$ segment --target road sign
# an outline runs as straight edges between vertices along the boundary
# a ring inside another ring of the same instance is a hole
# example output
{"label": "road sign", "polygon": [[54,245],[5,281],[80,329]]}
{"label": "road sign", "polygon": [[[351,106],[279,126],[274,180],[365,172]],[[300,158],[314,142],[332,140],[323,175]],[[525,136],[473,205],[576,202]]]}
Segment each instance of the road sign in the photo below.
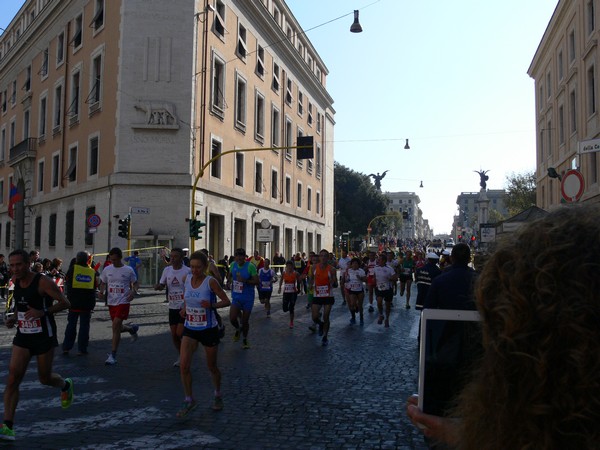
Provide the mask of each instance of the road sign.
{"label": "road sign", "polygon": [[149,208],[141,207],[131,207],[131,213],[134,214],[150,214],[150,210]]}
{"label": "road sign", "polygon": [[92,227],[88,228],[87,232],[91,234],[92,234],[97,232],[97,228],[95,227]]}
{"label": "road sign", "polygon": [[584,187],[585,185],[583,175],[578,171],[573,169],[566,172],[566,174],[562,177],[561,186],[561,194],[563,198],[567,202],[577,202],[581,197],[584,191]]}
{"label": "road sign", "polygon": [[[87,217],[87,223],[89,228],[95,228],[99,226],[101,222],[101,219],[99,215],[95,214],[92,214]],[[89,229],[88,232],[90,232]]]}
{"label": "road sign", "polygon": [[274,230],[272,229],[256,229],[256,238],[257,242],[272,242],[274,239]]}
{"label": "road sign", "polygon": [[591,139],[593,140],[581,141],[578,145],[580,154],[589,153],[600,151],[600,139]]}

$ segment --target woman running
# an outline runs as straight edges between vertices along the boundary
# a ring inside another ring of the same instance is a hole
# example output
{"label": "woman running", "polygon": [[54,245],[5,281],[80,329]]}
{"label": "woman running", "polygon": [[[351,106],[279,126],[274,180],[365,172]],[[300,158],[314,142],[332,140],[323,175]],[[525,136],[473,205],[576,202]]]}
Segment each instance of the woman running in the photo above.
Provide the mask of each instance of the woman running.
{"label": "woman running", "polygon": [[282,308],[284,312],[290,311],[290,320],[289,327],[294,328],[294,313],[298,292],[297,288],[300,275],[295,269],[293,261],[287,261],[285,267],[284,271],[279,282],[278,294],[282,292],[282,284],[283,286]]}
{"label": "woman running", "polygon": [[400,296],[403,296],[406,288],[406,309],[410,309],[410,300],[411,286],[413,279],[413,274],[415,267],[415,262],[412,256],[412,252],[409,250],[407,250],[402,262],[400,277]]}
{"label": "woman running", "polygon": [[352,317],[349,324],[356,324],[356,313],[359,313],[360,326],[364,325],[363,309],[364,293],[364,289],[363,284],[367,279],[365,271],[360,267],[361,263],[360,259],[355,257],[350,261],[350,265],[346,270],[344,275],[345,283],[345,287],[347,291],[347,303]]}

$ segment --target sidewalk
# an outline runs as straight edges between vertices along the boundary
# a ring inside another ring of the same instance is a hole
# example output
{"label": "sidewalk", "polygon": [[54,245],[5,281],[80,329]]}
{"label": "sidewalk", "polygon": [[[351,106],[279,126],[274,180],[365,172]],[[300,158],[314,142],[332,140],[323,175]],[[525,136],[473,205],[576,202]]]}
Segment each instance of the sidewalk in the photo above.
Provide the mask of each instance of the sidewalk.
{"label": "sidewalk", "polygon": [[[177,356],[169,334],[164,293],[154,295],[149,289],[142,289],[143,294],[132,302],[131,320],[140,325],[139,338],[135,343],[124,333],[116,366],[105,366],[106,353],[110,350],[111,326],[106,306],[99,305],[92,318],[89,355],[64,357],[59,346],[55,359],[55,370],[62,375],[72,377],[75,383],[75,401],[69,410],[61,410],[58,390],[41,386],[37,380],[35,361],[31,364],[22,387],[15,423],[17,441],[9,448],[22,449],[92,448],[237,449],[425,449],[421,435],[404,416],[406,398],[417,390],[418,356],[416,341],[418,318],[417,311],[403,309],[404,299],[396,298],[389,329],[377,324],[377,314],[365,312],[365,326],[349,325],[349,314],[337,289],[328,347],[322,347],[320,339],[306,328],[311,322],[304,295],[297,299],[295,329],[289,329],[289,315],[281,311],[281,296],[273,296],[271,318],[267,318],[257,298],[252,316],[249,338],[251,349],[243,350],[240,342],[232,343],[233,327],[227,322],[226,336],[218,349],[225,409],[219,413],[211,410],[212,388],[201,347],[194,365],[194,392],[200,406],[182,421],[174,417],[183,398],[178,369],[171,367]],[[14,330],[0,330],[0,382],[4,385]],[[63,339],[67,313],[57,315],[59,342]],[[229,317],[225,308],[223,318]]]}

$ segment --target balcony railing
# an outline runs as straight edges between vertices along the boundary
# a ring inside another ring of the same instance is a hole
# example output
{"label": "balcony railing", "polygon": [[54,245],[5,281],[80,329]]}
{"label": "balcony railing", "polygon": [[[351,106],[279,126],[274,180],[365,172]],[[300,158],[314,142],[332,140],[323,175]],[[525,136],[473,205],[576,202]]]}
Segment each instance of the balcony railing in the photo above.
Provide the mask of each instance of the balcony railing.
{"label": "balcony railing", "polygon": [[9,164],[12,165],[24,159],[29,158],[35,158],[37,150],[37,138],[27,138],[9,149]]}

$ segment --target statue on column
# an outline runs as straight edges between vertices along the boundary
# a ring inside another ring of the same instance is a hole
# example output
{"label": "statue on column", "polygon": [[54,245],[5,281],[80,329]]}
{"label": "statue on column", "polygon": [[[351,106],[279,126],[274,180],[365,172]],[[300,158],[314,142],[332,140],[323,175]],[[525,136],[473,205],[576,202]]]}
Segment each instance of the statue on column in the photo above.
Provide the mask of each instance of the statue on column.
{"label": "statue on column", "polygon": [[482,189],[486,189],[487,185],[486,183],[489,179],[489,176],[485,175],[489,172],[489,170],[485,171],[482,170],[478,171],[474,171],[474,172],[479,174],[480,178],[480,185]]}
{"label": "statue on column", "polygon": [[373,174],[369,174],[368,177],[372,177],[374,180],[374,184],[377,190],[381,191],[381,180],[385,177],[388,170],[386,170],[380,175],[378,171],[377,175]]}

